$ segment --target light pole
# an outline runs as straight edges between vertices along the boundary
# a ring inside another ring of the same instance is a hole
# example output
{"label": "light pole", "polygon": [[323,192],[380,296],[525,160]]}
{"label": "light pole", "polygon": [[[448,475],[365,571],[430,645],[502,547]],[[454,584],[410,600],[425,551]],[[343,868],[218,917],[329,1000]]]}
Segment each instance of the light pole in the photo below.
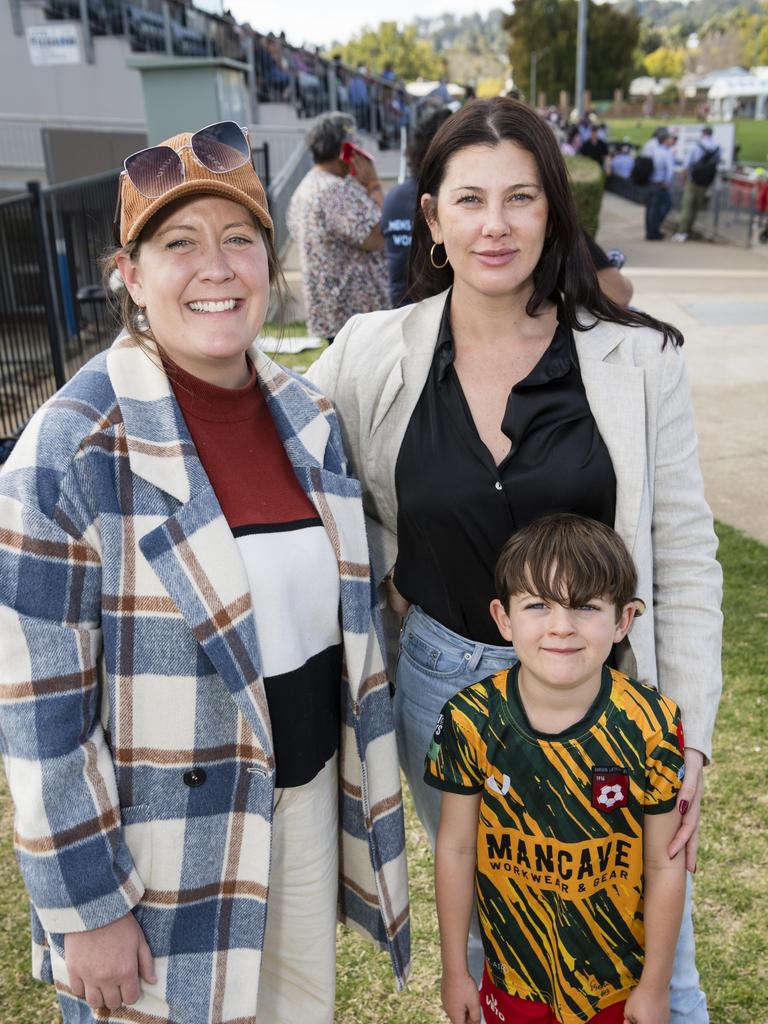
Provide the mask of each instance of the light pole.
{"label": "light pole", "polygon": [[577,40],[575,96],[577,112],[580,118],[584,115],[584,94],[586,87],[586,60],[587,38],[587,10],[588,0],[578,0]]}
{"label": "light pole", "polygon": [[551,48],[548,46],[539,51],[531,52],[530,87],[530,92],[531,106],[535,109],[537,105],[536,84],[537,86],[537,66],[539,58],[548,53]]}

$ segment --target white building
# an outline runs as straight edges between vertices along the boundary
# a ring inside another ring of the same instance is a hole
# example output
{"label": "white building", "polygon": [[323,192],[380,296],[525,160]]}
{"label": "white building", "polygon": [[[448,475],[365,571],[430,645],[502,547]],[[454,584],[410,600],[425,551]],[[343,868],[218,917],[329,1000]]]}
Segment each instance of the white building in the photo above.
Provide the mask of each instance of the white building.
{"label": "white building", "polygon": [[710,120],[730,121],[736,116],[764,120],[768,115],[768,66],[758,66],[752,68],[749,73],[732,76],[723,77],[714,82],[707,93],[710,104]]}

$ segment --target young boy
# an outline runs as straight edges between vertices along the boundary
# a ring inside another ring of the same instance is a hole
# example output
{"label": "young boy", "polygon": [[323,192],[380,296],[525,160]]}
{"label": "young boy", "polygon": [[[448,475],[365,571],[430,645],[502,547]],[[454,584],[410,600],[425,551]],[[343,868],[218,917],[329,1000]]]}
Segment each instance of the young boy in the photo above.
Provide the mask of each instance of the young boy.
{"label": "young boy", "polygon": [[[513,642],[520,664],[459,692],[443,709],[425,762],[425,780],[444,792],[436,850],[436,888],[443,968],[442,1002],[452,1024],[480,1024],[482,1011],[487,1024],[574,1024],[590,1020],[604,1024],[666,1024],[669,1018],[668,990],[683,905],[685,881],[684,854],[671,860],[666,851],[681,821],[674,804],[683,774],[683,737],[677,705],[656,690],[604,665],[614,645],[624,639],[642,602],[633,600],[637,572],[618,534],[600,523],[563,513],[541,519],[513,536],[503,549],[496,568],[497,594],[490,611],[503,637]],[[474,881],[486,959],[480,993],[467,970],[466,947]]]}

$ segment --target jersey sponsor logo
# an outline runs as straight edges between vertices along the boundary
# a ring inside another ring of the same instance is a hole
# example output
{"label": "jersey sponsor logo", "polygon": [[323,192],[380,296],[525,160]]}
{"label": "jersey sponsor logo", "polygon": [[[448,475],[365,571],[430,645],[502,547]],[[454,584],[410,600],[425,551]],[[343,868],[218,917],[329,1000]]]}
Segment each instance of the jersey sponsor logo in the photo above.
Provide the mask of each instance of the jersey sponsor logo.
{"label": "jersey sponsor logo", "polygon": [[627,769],[616,766],[600,767],[594,766],[592,770],[592,789],[591,802],[593,807],[599,810],[610,812],[627,806],[629,793],[629,775]]}
{"label": "jersey sponsor logo", "polygon": [[503,830],[482,828],[478,835],[478,870],[491,879],[506,876],[539,891],[554,891],[569,899],[582,899],[610,886],[629,888],[639,885],[641,880],[640,860],[631,840],[617,837],[568,843],[525,834],[513,829]]}

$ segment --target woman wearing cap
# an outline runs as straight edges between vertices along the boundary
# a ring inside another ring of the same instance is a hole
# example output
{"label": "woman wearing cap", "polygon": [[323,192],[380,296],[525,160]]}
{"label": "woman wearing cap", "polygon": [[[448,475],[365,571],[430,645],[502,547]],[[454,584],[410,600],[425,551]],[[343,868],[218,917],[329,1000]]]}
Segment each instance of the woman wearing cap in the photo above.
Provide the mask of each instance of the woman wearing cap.
{"label": "woman wearing cap", "polygon": [[0,478],[0,739],[16,808],[16,846],[33,907],[34,972],[57,987],[64,1021],[161,1022],[329,1022],[333,1020],[336,914],[389,950],[399,985],[408,970],[408,917],[402,810],[389,693],[375,628],[359,484],[347,475],[338,427],[328,400],[266,358],[252,343],[261,329],[277,270],[270,215],[243,130],[227,121],[128,157],[120,183],[119,246],[112,259],[125,283],[122,334],[41,409],[24,432]]}
{"label": "woman wearing cap", "polygon": [[[681,822],[672,853],[686,845],[689,870],[695,867],[703,762],[708,757],[720,689],[721,579],[711,515],[704,497],[679,330],[646,314],[623,308],[602,294],[581,232],[562,156],[550,127],[525,105],[508,98],[468,103],[441,126],[422,161],[411,255],[412,306],[354,317],[311,369],[310,378],[332,398],[341,422],[352,466],[363,484],[376,582],[386,581],[394,607],[405,619],[388,614],[388,637],[399,654],[396,671],[395,719],[402,764],[421,820],[434,840],[439,813],[439,795],[424,783],[424,761],[441,707],[456,691],[509,665],[515,652],[504,644],[489,614],[495,561],[503,542],[520,527],[553,511],[573,511],[614,526],[632,554],[638,570],[639,594],[649,608],[616,652],[617,667],[659,686],[681,706],[686,735],[686,778],[678,798]],[[701,1024],[708,1018],[694,963],[690,910],[681,933],[671,999],[674,1023]],[[483,953],[477,931],[469,949],[472,974],[480,981]]]}

